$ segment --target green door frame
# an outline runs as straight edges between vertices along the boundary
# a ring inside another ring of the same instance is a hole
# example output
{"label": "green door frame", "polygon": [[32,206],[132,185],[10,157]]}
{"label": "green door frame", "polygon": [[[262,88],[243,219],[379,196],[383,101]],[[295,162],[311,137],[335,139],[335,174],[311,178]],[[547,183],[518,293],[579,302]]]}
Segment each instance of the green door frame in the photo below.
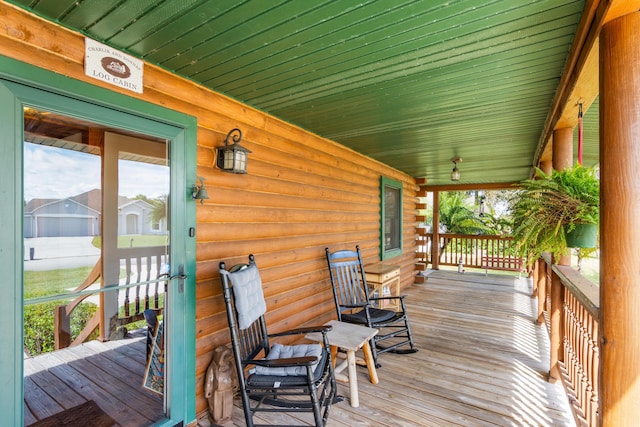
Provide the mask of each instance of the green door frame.
{"label": "green door frame", "polygon": [[172,274],[178,274],[179,265],[183,267],[187,277],[182,288],[178,280],[171,281],[170,297],[167,303],[167,315],[172,317],[166,329],[166,347],[171,356],[167,369],[168,401],[168,418],[158,425],[173,426],[182,422],[187,423],[195,419],[195,239],[190,231],[195,228],[195,204],[191,199],[191,187],[196,177],[196,143],[197,123],[195,118],[187,115],[47,71],[0,55],[0,167],[0,241],[0,268],[4,280],[0,281],[0,361],[0,410],[7,425],[23,425],[23,291],[22,287],[23,267],[23,124],[22,115],[23,107],[27,105],[84,119],[121,129],[125,129],[170,140],[171,184],[171,254]]}

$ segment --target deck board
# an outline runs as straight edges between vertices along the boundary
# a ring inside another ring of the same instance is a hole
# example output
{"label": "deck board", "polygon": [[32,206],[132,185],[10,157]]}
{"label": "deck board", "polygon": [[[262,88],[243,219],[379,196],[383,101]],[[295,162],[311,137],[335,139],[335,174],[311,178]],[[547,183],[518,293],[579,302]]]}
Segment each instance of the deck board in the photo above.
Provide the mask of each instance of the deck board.
{"label": "deck board", "polygon": [[78,405],[88,400],[93,400],[122,427],[133,427],[149,425],[163,418],[163,403],[161,397],[142,388],[146,354],[144,337],[102,343],[95,340],[79,346],[25,359],[25,426],[61,411]]}
{"label": "deck board", "polygon": [[[385,353],[380,355],[379,384],[370,384],[366,367],[357,368],[360,406],[354,409],[348,404],[348,384],[338,382],[338,392],[346,399],[332,407],[329,422],[331,427],[400,426],[551,426],[574,427],[570,410],[561,385],[547,382],[549,345],[546,329],[534,322],[537,313],[529,282],[514,276],[437,271],[431,274],[426,283],[403,290],[408,296],[407,307],[418,353],[404,355]],[[141,388],[145,356],[144,338],[106,343],[90,342],[77,348],[25,360],[25,425],[92,398],[122,426],[142,426],[162,418],[162,399]],[[311,414],[259,414],[257,421],[265,423],[281,422],[313,424]],[[237,398],[233,425],[244,426],[244,418]],[[110,391],[114,386],[124,390],[116,393]],[[208,425],[205,419],[200,419],[200,425]]]}
{"label": "deck board", "polygon": [[[516,275],[489,275],[440,270],[431,274],[426,282],[403,290],[408,296],[407,303],[415,343],[419,349],[417,353],[405,355],[385,353],[378,358],[382,366],[378,371],[379,385],[369,383],[366,368],[358,367],[358,378],[360,407],[349,407],[348,399],[332,407],[328,425],[333,427],[360,426],[554,426],[574,427],[574,422],[561,384],[547,382],[549,366],[549,343],[545,327],[534,323],[537,313],[529,281]],[[244,426],[244,418],[237,399],[233,425]],[[338,382],[338,392],[344,396],[349,396],[347,385]],[[311,423],[311,416],[295,414],[295,418]],[[258,419],[268,422],[274,420],[274,416],[261,414]],[[201,425],[209,424],[203,419]]]}

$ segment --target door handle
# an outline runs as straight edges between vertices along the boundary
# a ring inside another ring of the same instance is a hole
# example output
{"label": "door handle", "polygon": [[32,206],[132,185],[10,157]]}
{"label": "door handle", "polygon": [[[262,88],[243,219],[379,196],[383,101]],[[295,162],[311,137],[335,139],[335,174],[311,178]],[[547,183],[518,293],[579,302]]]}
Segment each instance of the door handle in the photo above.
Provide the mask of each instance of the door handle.
{"label": "door handle", "polygon": [[185,280],[188,276],[185,274],[183,265],[179,265],[178,269],[178,273],[169,277],[170,280],[177,279],[178,281],[178,292],[181,293],[184,291],[184,282]]}

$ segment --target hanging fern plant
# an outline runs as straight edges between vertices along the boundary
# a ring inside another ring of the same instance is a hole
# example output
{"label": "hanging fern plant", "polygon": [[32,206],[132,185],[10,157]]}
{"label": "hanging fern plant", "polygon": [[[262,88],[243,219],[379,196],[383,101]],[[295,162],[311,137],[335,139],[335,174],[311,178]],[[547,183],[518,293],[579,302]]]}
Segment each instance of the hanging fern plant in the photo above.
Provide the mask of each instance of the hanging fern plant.
{"label": "hanging fern plant", "polygon": [[529,266],[544,252],[559,254],[567,254],[566,232],[574,229],[577,224],[599,224],[599,180],[594,169],[577,165],[548,175],[537,168],[537,179],[529,179],[521,182],[519,188],[510,202],[514,225],[515,252],[526,260]]}

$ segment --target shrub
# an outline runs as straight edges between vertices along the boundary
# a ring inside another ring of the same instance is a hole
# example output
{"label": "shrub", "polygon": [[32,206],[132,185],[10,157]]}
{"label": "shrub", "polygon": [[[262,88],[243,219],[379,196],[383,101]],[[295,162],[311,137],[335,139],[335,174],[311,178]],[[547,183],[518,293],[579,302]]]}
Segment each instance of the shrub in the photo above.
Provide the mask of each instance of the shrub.
{"label": "shrub", "polygon": [[[58,300],[44,303],[26,306],[24,312],[24,348],[26,353],[32,356],[52,351],[55,349],[54,336],[54,314],[56,306],[67,303],[64,301]],[[89,302],[83,302],[72,312],[71,319],[71,330],[72,340],[77,337],[98,309],[96,304]],[[94,340],[97,336],[97,330],[89,337]]]}

